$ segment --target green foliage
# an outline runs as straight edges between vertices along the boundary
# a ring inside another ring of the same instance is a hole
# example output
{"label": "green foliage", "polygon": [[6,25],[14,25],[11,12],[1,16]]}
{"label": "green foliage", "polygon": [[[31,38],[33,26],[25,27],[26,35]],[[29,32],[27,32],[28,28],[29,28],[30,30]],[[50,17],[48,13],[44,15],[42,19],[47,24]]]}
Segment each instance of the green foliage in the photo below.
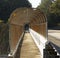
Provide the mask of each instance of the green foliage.
{"label": "green foliage", "polygon": [[51,5],[51,0],[44,0],[38,7],[40,10],[41,8],[41,12],[42,10],[47,16],[49,12],[50,3]]}
{"label": "green foliage", "polygon": [[28,0],[0,0],[0,17],[3,21],[4,19],[4,22],[6,22],[10,16],[10,15],[16,8],[25,7],[31,7],[31,5]]}
{"label": "green foliage", "polygon": [[0,23],[0,55],[4,55],[5,53],[5,55],[9,53],[9,29],[8,24],[2,23]]}
{"label": "green foliage", "polygon": [[56,1],[52,3],[52,1],[50,0],[43,0],[43,1],[39,7],[38,5],[39,10],[40,8],[42,12],[43,11],[46,15],[48,20],[47,19],[48,23],[48,26],[55,26],[59,25],[60,21],[60,0],[56,0]]}
{"label": "green foliage", "polygon": [[[50,5],[50,9],[49,10],[50,11],[50,21],[49,21],[51,25],[51,22],[54,23],[52,25],[54,25],[57,26],[60,23],[60,0],[56,0],[55,2]],[[52,16],[52,17],[51,16]],[[51,21],[51,22],[50,22]],[[53,21],[53,22],[52,21]]]}
{"label": "green foliage", "polygon": [[60,0],[57,0],[57,1],[50,5],[50,13],[52,13],[56,15],[59,15],[60,17]]}
{"label": "green foliage", "polygon": [[4,21],[0,19],[0,23],[2,23]]}

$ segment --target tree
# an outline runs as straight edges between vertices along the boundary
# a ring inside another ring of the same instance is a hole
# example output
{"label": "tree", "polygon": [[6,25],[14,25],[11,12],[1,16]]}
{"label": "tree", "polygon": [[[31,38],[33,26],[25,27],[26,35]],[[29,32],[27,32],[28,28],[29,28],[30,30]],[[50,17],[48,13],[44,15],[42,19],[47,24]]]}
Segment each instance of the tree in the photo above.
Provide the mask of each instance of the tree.
{"label": "tree", "polygon": [[52,13],[56,15],[59,15],[60,17],[60,0],[56,0],[55,2],[50,5],[50,13]]}
{"label": "tree", "polygon": [[39,6],[38,5],[39,10],[40,8],[42,12],[43,11],[47,16],[49,12],[50,3],[51,5],[51,0],[43,0]]}
{"label": "tree", "polygon": [[59,23],[60,25],[60,0],[53,1],[55,2],[53,4],[51,0],[43,0],[43,2],[38,6],[39,10],[40,8],[42,12],[43,11],[46,15],[48,23],[49,28],[50,26],[53,27],[58,25]]}
{"label": "tree", "polygon": [[0,18],[6,22],[8,19],[13,10],[17,9],[15,8],[24,7],[31,7],[31,4],[27,1],[29,0],[0,0]]}
{"label": "tree", "polygon": [[55,2],[51,4],[49,9],[50,15],[50,19],[49,23],[50,22],[51,25],[51,22],[50,21],[52,21],[53,21],[54,25],[57,26],[60,22],[60,0],[56,0]]}

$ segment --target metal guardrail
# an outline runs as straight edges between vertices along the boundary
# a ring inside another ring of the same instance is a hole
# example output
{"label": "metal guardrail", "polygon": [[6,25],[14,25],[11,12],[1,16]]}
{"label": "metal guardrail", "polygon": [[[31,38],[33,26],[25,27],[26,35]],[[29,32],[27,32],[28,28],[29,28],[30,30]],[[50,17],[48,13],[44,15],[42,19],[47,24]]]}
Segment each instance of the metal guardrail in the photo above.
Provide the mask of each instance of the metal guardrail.
{"label": "metal guardrail", "polygon": [[50,42],[50,43],[53,48],[57,53],[57,55],[59,55],[60,57],[60,55],[52,42]]}
{"label": "metal guardrail", "polygon": [[54,48],[53,50],[53,47],[51,43],[49,42],[46,46],[43,52],[44,56],[43,58],[60,58],[59,54],[58,56],[56,51],[55,50]]}

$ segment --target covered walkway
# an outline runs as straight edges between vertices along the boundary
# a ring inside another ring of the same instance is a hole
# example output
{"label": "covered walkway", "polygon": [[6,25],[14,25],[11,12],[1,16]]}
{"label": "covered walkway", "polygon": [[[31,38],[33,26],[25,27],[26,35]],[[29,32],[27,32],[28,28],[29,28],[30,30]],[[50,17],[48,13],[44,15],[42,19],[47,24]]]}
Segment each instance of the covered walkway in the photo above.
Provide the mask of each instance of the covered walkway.
{"label": "covered walkway", "polygon": [[[45,48],[45,44],[47,41],[47,22],[45,14],[41,11],[40,10],[40,9],[26,8],[19,8],[15,10],[14,10],[11,15],[9,19],[9,39],[10,47],[10,51],[11,52],[8,54],[12,56],[8,58],[43,58],[43,49]],[[30,31],[30,33],[25,33],[26,30]],[[25,38],[22,38],[23,37]]]}
{"label": "covered walkway", "polygon": [[40,58],[40,52],[32,38],[30,34],[31,33],[25,33],[22,44],[20,54],[20,58]]}

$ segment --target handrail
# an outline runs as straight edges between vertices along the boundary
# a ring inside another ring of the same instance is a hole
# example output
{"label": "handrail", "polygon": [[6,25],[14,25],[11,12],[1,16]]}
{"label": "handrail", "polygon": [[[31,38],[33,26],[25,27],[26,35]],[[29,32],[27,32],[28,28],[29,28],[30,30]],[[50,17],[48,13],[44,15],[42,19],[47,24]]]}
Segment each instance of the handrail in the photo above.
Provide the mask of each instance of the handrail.
{"label": "handrail", "polygon": [[24,36],[24,32],[23,31],[22,35],[21,35],[19,40],[13,53],[11,54],[12,53],[8,54],[8,58],[13,57],[11,58],[15,58],[14,57],[18,49],[20,42],[21,41],[23,36]]}
{"label": "handrail", "polygon": [[53,48],[57,53],[57,55],[59,55],[60,57],[60,55],[52,42],[50,42],[50,43]]}
{"label": "handrail", "polygon": [[[43,58],[43,50],[45,47],[45,45],[47,41],[47,39],[42,36],[42,35],[35,32],[34,30],[30,29],[29,28],[30,32],[31,36],[32,36],[34,41],[36,44],[38,48],[41,53],[40,56],[41,54],[41,58]],[[39,43],[38,41],[39,39]],[[36,36],[37,36],[37,37],[36,38]],[[37,41],[37,39],[38,39],[38,40]]]}
{"label": "handrail", "polygon": [[[36,35],[35,34],[33,34],[35,36],[35,38],[37,38],[36,40],[38,41],[39,40],[42,45],[45,46],[44,44],[47,40],[46,38],[45,40],[44,39],[40,39],[42,37],[43,37],[41,34],[39,35],[38,33],[37,33],[35,31]],[[32,29],[30,29],[31,31]],[[38,38],[36,36],[38,36]],[[44,42],[42,42],[44,40]],[[41,36],[40,35],[41,35]],[[38,40],[37,40],[38,39]]]}

